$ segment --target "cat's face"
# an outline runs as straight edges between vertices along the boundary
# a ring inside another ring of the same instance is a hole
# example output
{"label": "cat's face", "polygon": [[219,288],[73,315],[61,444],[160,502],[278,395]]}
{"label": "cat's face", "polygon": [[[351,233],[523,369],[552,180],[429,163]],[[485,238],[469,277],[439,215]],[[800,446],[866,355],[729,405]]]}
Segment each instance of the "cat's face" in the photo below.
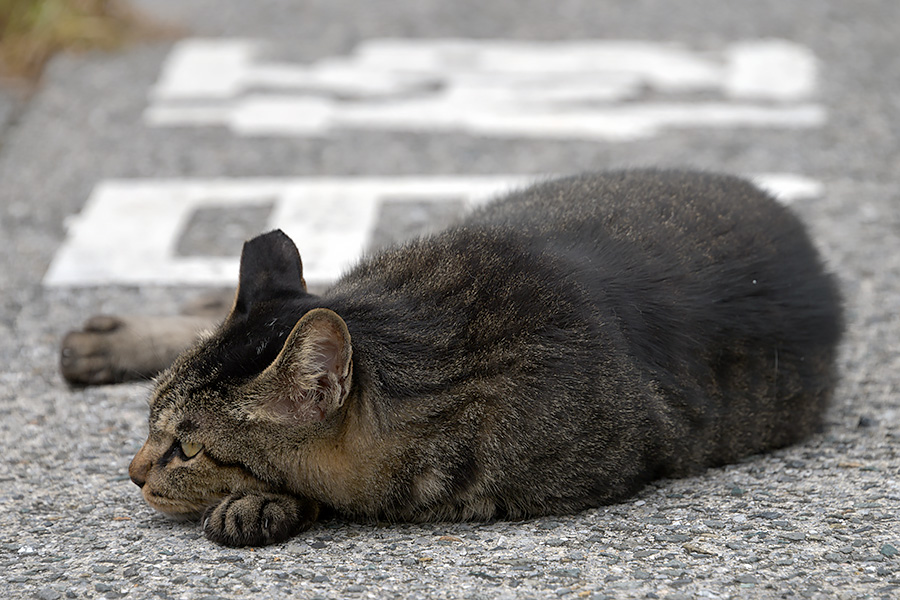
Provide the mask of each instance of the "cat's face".
{"label": "cat's face", "polygon": [[343,320],[329,309],[313,308],[314,299],[306,293],[297,267],[286,275],[277,262],[283,260],[283,240],[277,237],[245,248],[242,258],[241,279],[234,309],[219,329],[181,356],[160,378],[150,400],[149,436],[129,467],[129,474],[151,506],[170,516],[193,519],[231,493],[246,491],[287,492],[296,476],[296,461],[290,457],[312,439],[322,438],[335,428],[351,384],[351,350],[349,333]]}
{"label": "cat's face", "polygon": [[198,440],[208,436],[198,435],[186,435],[179,432],[185,429],[183,423],[190,423],[189,418],[181,422],[177,410],[164,410],[159,421],[151,425],[151,432],[147,440],[132,462],[129,470],[132,480],[141,486],[143,497],[154,508],[170,516],[178,518],[197,518],[209,507],[234,492],[244,490],[265,490],[266,486],[242,466],[229,464],[213,454],[216,443],[204,444]]}
{"label": "cat's face", "polygon": [[154,508],[170,516],[188,518],[198,517],[208,507],[235,491],[266,489],[263,481],[243,464],[251,458],[251,445],[255,445],[255,436],[250,428],[240,426],[249,419],[241,414],[242,407],[225,387],[215,391],[214,380],[203,381],[194,365],[196,356],[185,355],[162,376],[150,400],[149,436],[130,465],[129,473],[133,481],[140,486],[145,500]]}

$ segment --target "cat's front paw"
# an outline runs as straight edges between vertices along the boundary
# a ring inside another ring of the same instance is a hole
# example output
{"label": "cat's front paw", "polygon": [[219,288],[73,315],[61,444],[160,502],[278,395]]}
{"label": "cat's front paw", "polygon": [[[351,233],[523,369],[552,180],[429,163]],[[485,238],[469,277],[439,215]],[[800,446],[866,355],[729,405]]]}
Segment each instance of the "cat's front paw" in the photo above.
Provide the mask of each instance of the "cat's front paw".
{"label": "cat's front paw", "polygon": [[257,492],[239,492],[225,498],[222,502],[207,509],[203,519],[203,527],[206,537],[215,542],[228,546],[261,546],[281,542],[309,528],[318,517],[319,507],[316,502],[287,495]]}

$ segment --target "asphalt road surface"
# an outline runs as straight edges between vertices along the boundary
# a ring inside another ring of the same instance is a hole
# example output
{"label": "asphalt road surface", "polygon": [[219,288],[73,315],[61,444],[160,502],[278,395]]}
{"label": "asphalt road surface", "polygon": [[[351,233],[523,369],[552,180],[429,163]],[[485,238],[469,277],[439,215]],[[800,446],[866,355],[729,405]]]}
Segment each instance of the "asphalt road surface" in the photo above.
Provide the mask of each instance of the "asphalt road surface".
{"label": "asphalt road surface", "polygon": [[[120,53],[62,56],[51,62],[41,87],[28,101],[0,104],[0,538],[0,594],[12,598],[709,598],[900,598],[900,341],[900,50],[897,39],[900,5],[893,0],[621,1],[256,0],[143,0],[146,12],[181,26],[183,40],[137,46]],[[204,540],[195,524],[172,523],[146,506],[125,470],[146,435],[146,383],[70,390],[57,373],[58,344],[63,333],[96,312],[169,314],[194,294],[233,279],[240,239],[276,224],[291,228],[324,284],[360,251],[443,222],[511,181],[555,173],[646,165],[693,167],[759,176],[802,216],[841,282],[847,299],[848,330],[840,361],[843,378],[823,433],[803,444],[686,479],[655,482],[629,502],[568,516],[515,522],[422,525],[326,522],[287,543],[259,549],[225,549]]]}

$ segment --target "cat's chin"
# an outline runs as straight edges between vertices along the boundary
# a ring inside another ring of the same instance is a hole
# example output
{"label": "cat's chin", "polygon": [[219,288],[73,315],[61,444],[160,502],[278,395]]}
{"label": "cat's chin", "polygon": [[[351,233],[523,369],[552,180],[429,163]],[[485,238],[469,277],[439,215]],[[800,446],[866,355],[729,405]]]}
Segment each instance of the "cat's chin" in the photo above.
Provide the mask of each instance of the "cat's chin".
{"label": "cat's chin", "polygon": [[155,495],[151,493],[144,493],[145,499],[150,506],[170,519],[181,522],[188,521],[196,521],[200,519],[204,512],[214,501],[203,502],[168,498]]}
{"label": "cat's chin", "polygon": [[199,521],[204,511],[197,512],[185,513],[174,513],[162,511],[158,511],[171,520],[178,522],[194,522]]}

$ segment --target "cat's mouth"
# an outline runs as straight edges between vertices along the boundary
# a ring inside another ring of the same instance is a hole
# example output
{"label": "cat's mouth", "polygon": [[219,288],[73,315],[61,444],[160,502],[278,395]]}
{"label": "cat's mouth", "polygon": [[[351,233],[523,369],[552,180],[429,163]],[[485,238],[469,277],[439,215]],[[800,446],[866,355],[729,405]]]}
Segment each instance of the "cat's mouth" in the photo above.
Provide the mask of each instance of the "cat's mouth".
{"label": "cat's mouth", "polygon": [[154,493],[145,486],[143,493],[144,498],[151,507],[169,517],[179,521],[196,520],[200,518],[208,507],[217,503],[224,496],[208,497],[186,498],[175,498],[159,495]]}

